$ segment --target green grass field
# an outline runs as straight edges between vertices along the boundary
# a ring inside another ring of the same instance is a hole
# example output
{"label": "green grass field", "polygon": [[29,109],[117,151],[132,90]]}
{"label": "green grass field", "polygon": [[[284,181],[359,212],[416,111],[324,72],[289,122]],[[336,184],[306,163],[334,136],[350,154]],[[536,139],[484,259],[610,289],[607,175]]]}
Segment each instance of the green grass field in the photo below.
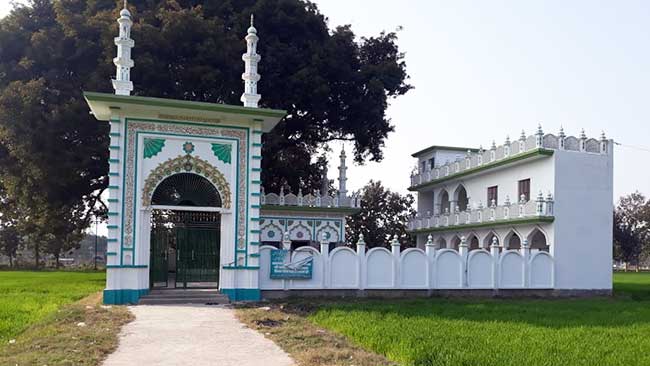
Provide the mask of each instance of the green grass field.
{"label": "green grass field", "polygon": [[5,342],[23,331],[30,325],[57,311],[61,306],[78,300],[94,292],[100,291],[105,286],[105,274],[96,272],[56,272],[8,271],[0,271],[0,342]]}
{"label": "green grass field", "polygon": [[386,356],[402,365],[628,365],[650,365],[650,273],[621,273],[615,275],[615,298],[546,300],[465,299],[431,299],[392,301],[370,301],[342,302],[321,306],[309,319],[321,326],[339,332],[363,347]]}

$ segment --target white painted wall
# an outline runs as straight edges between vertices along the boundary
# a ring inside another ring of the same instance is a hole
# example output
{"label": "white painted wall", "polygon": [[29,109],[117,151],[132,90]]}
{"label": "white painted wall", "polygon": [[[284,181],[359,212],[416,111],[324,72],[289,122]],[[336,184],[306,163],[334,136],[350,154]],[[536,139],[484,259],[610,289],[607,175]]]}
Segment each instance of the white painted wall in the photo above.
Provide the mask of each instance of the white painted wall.
{"label": "white painted wall", "polygon": [[309,254],[314,257],[313,278],[308,280],[270,280],[270,251],[276,248],[266,246],[260,248],[260,261],[259,282],[261,290],[343,289],[472,289],[526,288],[549,289],[554,288],[554,263],[550,254],[542,252],[531,255],[530,249],[513,250],[500,253],[496,247],[491,251],[481,249],[468,252],[464,249],[458,251],[451,249],[436,250],[429,246],[426,251],[417,248],[413,248],[400,252],[399,247],[393,247],[391,252],[384,248],[374,248],[366,252],[364,246],[357,246],[356,252],[350,248],[340,247],[328,253],[325,245],[321,247],[322,253],[311,247],[304,247],[296,249],[293,254],[293,260],[305,259]]}
{"label": "white painted wall", "polygon": [[502,205],[508,195],[512,204],[518,202],[518,181],[526,179],[531,179],[531,199],[535,199],[537,192],[541,189],[546,194],[554,191],[554,161],[552,157],[542,157],[532,161],[523,161],[518,164],[493,169],[470,177],[447,181],[440,185],[430,188],[434,195],[434,201],[436,205],[440,204],[439,199],[440,193],[445,189],[448,193],[451,201],[454,199],[454,193],[459,186],[463,185],[466,189],[471,207],[475,208],[480,201],[484,207],[488,207],[487,196],[487,188],[493,186],[498,186],[498,204]]}
{"label": "white painted wall", "polygon": [[597,154],[568,151],[556,151],[554,157],[556,169],[555,180],[555,247],[553,253],[556,263],[556,287],[563,289],[612,289],[613,203],[613,144],[609,141],[608,154]]}

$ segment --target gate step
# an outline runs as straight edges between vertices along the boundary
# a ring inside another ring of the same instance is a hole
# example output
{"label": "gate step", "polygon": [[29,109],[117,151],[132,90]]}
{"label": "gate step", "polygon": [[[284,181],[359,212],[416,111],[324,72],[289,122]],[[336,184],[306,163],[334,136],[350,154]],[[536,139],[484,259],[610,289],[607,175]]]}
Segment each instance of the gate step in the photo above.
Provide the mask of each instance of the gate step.
{"label": "gate step", "polygon": [[230,302],[227,295],[221,293],[214,289],[210,290],[200,290],[192,289],[188,290],[178,289],[171,289],[169,290],[154,290],[145,296],[141,297],[138,304],[154,305],[177,304],[227,304]]}
{"label": "gate step", "polygon": [[164,297],[165,296],[175,297],[184,296],[226,296],[220,292],[216,289],[163,289],[161,290],[151,290],[146,296]]}

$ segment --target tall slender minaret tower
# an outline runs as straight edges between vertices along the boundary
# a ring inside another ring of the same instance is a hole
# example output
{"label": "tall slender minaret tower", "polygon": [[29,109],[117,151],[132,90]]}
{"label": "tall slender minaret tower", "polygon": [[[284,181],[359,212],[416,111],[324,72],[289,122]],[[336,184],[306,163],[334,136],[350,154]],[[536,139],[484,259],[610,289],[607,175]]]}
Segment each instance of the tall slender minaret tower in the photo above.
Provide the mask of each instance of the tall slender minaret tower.
{"label": "tall slender minaret tower", "polygon": [[346,164],[346,156],[344,146],[342,146],[340,157],[339,174],[338,180],[339,182],[339,202],[343,202],[343,201],[347,195],[346,181],[347,181],[346,173],[347,169]]}
{"label": "tall slender minaret tower", "polygon": [[251,17],[250,26],[247,31],[247,35],[245,39],[247,43],[247,52],[241,56],[245,64],[245,70],[242,75],[242,79],[244,82],[244,92],[240,99],[244,104],[245,107],[250,107],[257,108],[261,96],[257,92],[257,83],[260,79],[260,76],[257,71],[259,62],[262,58],[257,53],[257,43],[259,39],[257,35],[257,31],[253,25],[254,19],[252,14]]}
{"label": "tall slender minaret tower", "polygon": [[119,36],[114,39],[114,42],[117,47],[117,57],[113,59],[116,69],[116,78],[112,82],[116,95],[129,95],[133,89],[133,84],[130,79],[130,69],[135,66],[131,56],[131,50],[134,46],[134,42],[130,37],[131,28],[133,23],[131,19],[131,14],[127,8],[127,0],[124,0],[124,7],[120,13],[120,17],[117,21],[119,25]]}

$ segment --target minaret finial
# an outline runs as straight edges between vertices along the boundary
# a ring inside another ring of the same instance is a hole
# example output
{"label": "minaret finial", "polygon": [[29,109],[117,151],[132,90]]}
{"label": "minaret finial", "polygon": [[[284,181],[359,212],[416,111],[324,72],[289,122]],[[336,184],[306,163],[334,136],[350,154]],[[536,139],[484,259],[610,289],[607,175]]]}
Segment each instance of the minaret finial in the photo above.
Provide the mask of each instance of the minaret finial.
{"label": "minaret finial", "polygon": [[339,183],[339,202],[343,202],[347,195],[347,191],[346,184],[347,180],[346,173],[347,169],[346,162],[346,157],[345,150],[343,144],[340,155],[339,175],[338,179]]}
{"label": "minaret finial", "polygon": [[251,14],[250,19],[250,26],[253,27],[254,27],[254,14]]}
{"label": "minaret finial", "polygon": [[257,43],[259,39],[257,35],[257,29],[253,26],[254,22],[254,16],[251,14],[250,26],[247,31],[247,35],[245,39],[247,43],[247,52],[241,56],[245,64],[245,69],[241,79],[244,81],[244,92],[240,99],[244,104],[245,107],[250,107],[257,108],[261,95],[257,93],[257,83],[260,79],[260,76],[257,71],[258,64],[261,59],[260,55],[257,54]]}
{"label": "minaret finial", "polygon": [[130,78],[130,69],[134,67],[134,62],[131,57],[131,50],[135,45],[134,41],[130,38],[130,34],[133,23],[131,18],[131,14],[127,8],[127,0],[124,0],[124,7],[120,12],[120,17],[117,21],[119,25],[119,35],[113,40],[117,48],[117,56],[112,60],[116,68],[116,76],[112,83],[116,95],[129,95],[133,89],[133,84]]}

